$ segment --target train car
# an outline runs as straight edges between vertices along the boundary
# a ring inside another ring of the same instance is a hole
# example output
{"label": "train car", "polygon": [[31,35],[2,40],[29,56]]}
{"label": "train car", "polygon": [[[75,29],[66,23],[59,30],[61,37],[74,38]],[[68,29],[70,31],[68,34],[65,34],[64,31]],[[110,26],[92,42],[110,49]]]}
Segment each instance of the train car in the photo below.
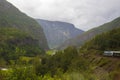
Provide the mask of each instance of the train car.
{"label": "train car", "polygon": [[111,56],[120,57],[120,51],[104,51],[104,56]]}

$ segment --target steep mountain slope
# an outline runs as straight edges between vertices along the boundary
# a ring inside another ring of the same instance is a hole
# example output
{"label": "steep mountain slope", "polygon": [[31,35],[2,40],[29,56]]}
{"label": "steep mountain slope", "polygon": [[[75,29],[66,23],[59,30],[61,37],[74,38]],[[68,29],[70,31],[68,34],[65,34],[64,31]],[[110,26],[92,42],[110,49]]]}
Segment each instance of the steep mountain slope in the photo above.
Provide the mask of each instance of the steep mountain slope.
{"label": "steep mountain slope", "polygon": [[11,61],[12,60],[16,60],[16,61],[22,56],[32,57],[34,56],[43,54],[44,52],[40,47],[38,43],[38,40],[32,38],[29,34],[25,33],[24,32],[14,28],[0,28],[0,66],[6,65],[7,64],[11,64],[10,60]]}
{"label": "steep mountain slope", "polygon": [[33,19],[29,17],[25,14],[21,12],[11,4],[5,0],[0,0],[0,27],[11,27],[16,28],[31,35],[33,38],[39,40],[40,47],[43,49],[48,49],[47,41],[46,40],[45,36],[43,32],[43,30],[39,24]]}
{"label": "steep mountain slope", "polygon": [[51,48],[55,48],[61,45],[64,41],[69,39],[75,37],[80,34],[84,32],[83,31],[78,29],[74,27],[74,25],[69,23],[56,21],[49,21],[40,19],[36,20],[39,22],[37,23],[40,23],[43,28],[48,41],[48,43],[50,47]]}
{"label": "steep mountain slope", "polygon": [[118,28],[120,27],[120,17],[108,23],[102,25],[98,27],[94,28],[90,30],[89,30],[81,35],[77,36],[76,38],[70,39],[64,42],[60,47],[60,48],[64,48],[68,46],[80,46],[86,42],[87,41],[91,39],[95,36],[102,33],[113,29]]}

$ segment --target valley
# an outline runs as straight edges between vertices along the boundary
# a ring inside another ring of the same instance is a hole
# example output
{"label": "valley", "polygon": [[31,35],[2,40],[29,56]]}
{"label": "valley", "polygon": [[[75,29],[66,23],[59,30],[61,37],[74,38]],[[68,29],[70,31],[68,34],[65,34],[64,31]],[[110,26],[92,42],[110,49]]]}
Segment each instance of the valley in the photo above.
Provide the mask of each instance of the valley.
{"label": "valley", "polygon": [[[59,21],[52,21],[40,19],[35,19],[29,16],[22,12],[6,0],[0,0],[0,80],[120,80],[120,55],[116,55],[108,56],[111,55],[110,51],[120,51],[120,16],[115,19],[109,22],[99,26],[91,29],[87,31],[84,31],[75,27],[72,23],[65,22]],[[107,55],[104,55],[104,51],[108,51]]]}

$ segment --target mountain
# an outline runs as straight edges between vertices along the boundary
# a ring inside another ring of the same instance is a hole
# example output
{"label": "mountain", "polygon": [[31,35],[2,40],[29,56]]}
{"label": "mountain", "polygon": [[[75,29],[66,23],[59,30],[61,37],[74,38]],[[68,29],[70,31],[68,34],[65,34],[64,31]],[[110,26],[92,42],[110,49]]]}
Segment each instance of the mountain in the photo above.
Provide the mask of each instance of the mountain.
{"label": "mountain", "polygon": [[112,21],[107,23],[100,26],[87,31],[80,35],[75,38],[70,39],[64,42],[59,48],[63,49],[64,48],[68,47],[69,46],[79,46],[83,45],[83,44],[91,39],[97,35],[102,33],[105,32],[109,31],[113,29],[118,28],[120,27],[120,17],[117,18]]}
{"label": "mountain", "polygon": [[39,24],[33,19],[25,14],[21,12],[15,7],[11,4],[5,0],[0,0],[0,27],[9,27],[18,29],[29,34],[35,39],[38,40],[39,44],[42,49],[48,49],[47,41],[44,34],[43,30]]}
{"label": "mountain", "polygon": [[77,36],[78,35],[84,32],[84,31],[81,30],[76,28],[75,27],[73,24],[64,22],[56,21],[50,21],[39,19],[37,19],[38,22],[43,28],[48,41],[48,43],[50,48],[55,48],[61,45],[64,41]]}

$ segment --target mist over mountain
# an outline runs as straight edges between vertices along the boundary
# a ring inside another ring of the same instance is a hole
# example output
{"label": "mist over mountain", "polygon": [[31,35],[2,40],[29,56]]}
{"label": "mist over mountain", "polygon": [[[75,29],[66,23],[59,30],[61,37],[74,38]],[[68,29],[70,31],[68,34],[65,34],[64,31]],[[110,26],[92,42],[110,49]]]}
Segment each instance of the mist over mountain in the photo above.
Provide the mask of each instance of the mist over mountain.
{"label": "mist over mountain", "polygon": [[44,30],[48,43],[50,48],[55,48],[59,46],[65,41],[71,38],[73,38],[77,36],[78,35],[79,35],[85,31],[75,28],[75,26],[73,24],[65,22],[55,21],[51,21],[39,19],[37,19],[38,23],[41,25]]}

